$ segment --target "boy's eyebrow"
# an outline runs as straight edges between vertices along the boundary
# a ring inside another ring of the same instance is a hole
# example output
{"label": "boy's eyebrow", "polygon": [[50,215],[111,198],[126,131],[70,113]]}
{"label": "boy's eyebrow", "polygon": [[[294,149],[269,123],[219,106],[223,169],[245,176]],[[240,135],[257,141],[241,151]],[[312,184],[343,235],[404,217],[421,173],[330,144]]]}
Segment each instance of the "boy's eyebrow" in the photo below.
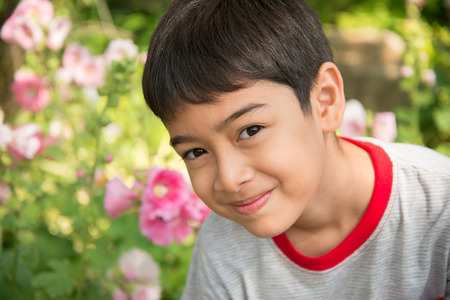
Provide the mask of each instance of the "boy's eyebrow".
{"label": "boy's eyebrow", "polygon": [[260,108],[266,106],[266,104],[264,103],[254,103],[245,106],[241,108],[222,121],[214,128],[216,131],[220,131],[224,129],[229,123],[237,119],[243,115],[252,111]]}
{"label": "boy's eyebrow", "polygon": [[[220,131],[224,129],[229,123],[237,119],[243,115],[252,111],[260,108],[266,106],[266,104],[264,103],[253,103],[255,104],[250,104],[241,108],[235,112],[233,113],[224,120],[214,127],[215,131]],[[189,135],[179,135],[170,139],[170,144],[173,148],[174,147],[179,144],[184,143],[190,142],[194,140],[194,137],[193,137]]]}
{"label": "boy's eyebrow", "polygon": [[179,135],[170,139],[170,144],[173,148],[177,145],[183,143],[185,143],[193,141],[195,139],[192,136],[188,135]]}

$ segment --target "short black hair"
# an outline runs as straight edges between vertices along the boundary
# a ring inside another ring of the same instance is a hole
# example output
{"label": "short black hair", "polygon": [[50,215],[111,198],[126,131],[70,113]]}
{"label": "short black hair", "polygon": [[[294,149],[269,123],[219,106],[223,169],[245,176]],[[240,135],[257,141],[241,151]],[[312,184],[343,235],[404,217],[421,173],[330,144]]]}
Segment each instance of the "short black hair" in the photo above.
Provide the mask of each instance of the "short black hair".
{"label": "short black hair", "polygon": [[307,114],[311,113],[310,92],[320,67],[325,62],[334,60],[320,21],[310,7],[303,0],[173,0],[154,32],[150,44],[143,76],[143,89],[145,100],[152,111],[165,123],[173,119],[185,103],[204,103],[213,102],[221,93],[234,91],[250,85],[259,80],[268,80],[291,87],[299,100],[302,110]]}

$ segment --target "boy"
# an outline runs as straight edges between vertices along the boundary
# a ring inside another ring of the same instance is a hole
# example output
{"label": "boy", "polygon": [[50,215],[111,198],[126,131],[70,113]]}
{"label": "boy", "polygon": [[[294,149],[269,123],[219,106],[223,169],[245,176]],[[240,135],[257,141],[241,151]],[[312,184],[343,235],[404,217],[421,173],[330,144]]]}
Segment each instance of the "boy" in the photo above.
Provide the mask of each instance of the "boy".
{"label": "boy", "polygon": [[308,6],[300,0],[174,0],[155,31],[150,45],[143,80],[144,95],[149,106],[164,123],[171,137],[171,144],[184,160],[195,192],[213,211],[200,230],[182,299],[450,299],[449,266],[450,238],[450,160],[442,155],[418,146],[382,143],[371,139],[357,140],[337,138],[334,132],[339,127],[345,104],[342,78],[332,59],[332,55],[320,23]]}

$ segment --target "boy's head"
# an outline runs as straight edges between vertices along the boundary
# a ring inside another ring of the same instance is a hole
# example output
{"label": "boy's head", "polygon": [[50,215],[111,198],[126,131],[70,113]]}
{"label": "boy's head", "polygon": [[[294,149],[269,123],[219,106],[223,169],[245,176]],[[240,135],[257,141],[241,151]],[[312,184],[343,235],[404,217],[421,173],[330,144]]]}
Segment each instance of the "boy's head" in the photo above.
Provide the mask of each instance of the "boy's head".
{"label": "boy's head", "polygon": [[165,123],[170,122],[183,107],[185,103],[205,103],[214,102],[220,94],[235,91],[260,80],[267,80],[286,85],[292,88],[299,101],[304,113],[311,114],[310,92],[322,63],[332,61],[332,54],[320,22],[308,6],[302,0],[174,0],[161,20],[152,38],[143,77],[143,89],[146,102],[155,114]]}

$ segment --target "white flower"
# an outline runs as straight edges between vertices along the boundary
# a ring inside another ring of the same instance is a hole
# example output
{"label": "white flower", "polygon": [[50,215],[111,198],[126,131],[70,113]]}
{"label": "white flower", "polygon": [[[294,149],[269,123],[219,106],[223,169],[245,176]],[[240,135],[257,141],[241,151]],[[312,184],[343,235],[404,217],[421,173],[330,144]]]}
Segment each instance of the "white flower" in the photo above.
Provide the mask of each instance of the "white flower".
{"label": "white flower", "polygon": [[161,288],[157,286],[146,286],[138,285],[132,295],[132,300],[159,300],[161,297]]}
{"label": "white flower", "polygon": [[148,284],[159,285],[159,279],[160,270],[159,266],[148,253],[142,250],[134,248],[127,252],[122,255],[119,260],[119,266],[125,276],[125,279],[130,282],[136,282],[144,284]]}
{"label": "white flower", "polygon": [[43,138],[41,133],[41,129],[39,125],[34,123],[30,123],[16,128],[13,132],[13,138],[11,144],[12,150],[16,157],[20,158],[31,159],[39,152],[44,148]]}
{"label": "white flower", "polygon": [[5,124],[0,124],[0,148],[5,147],[12,142],[12,132],[11,127]]}
{"label": "white flower", "polygon": [[372,128],[372,136],[380,140],[387,142],[393,142],[397,136],[397,131],[396,118],[394,112],[380,112],[375,115],[374,122]]}
{"label": "white flower", "polygon": [[111,64],[112,61],[119,61],[126,57],[132,58],[138,56],[138,47],[134,44],[132,40],[128,39],[116,39],[111,41],[108,46],[105,52],[105,57],[107,64]]}
{"label": "white flower", "polygon": [[356,137],[365,135],[366,129],[366,112],[363,106],[359,101],[354,99],[351,99],[346,102],[345,110],[341,126],[340,127],[340,131],[341,135],[349,137]]}
{"label": "white flower", "polygon": [[48,29],[48,37],[46,45],[50,49],[55,51],[61,49],[65,40],[71,29],[71,22],[69,19],[61,17],[56,17],[50,22]]}
{"label": "white flower", "polygon": [[108,143],[112,143],[116,141],[118,137],[122,134],[122,130],[120,126],[119,125],[114,123],[111,123],[106,126],[105,126],[103,130],[104,136],[104,140]]}

